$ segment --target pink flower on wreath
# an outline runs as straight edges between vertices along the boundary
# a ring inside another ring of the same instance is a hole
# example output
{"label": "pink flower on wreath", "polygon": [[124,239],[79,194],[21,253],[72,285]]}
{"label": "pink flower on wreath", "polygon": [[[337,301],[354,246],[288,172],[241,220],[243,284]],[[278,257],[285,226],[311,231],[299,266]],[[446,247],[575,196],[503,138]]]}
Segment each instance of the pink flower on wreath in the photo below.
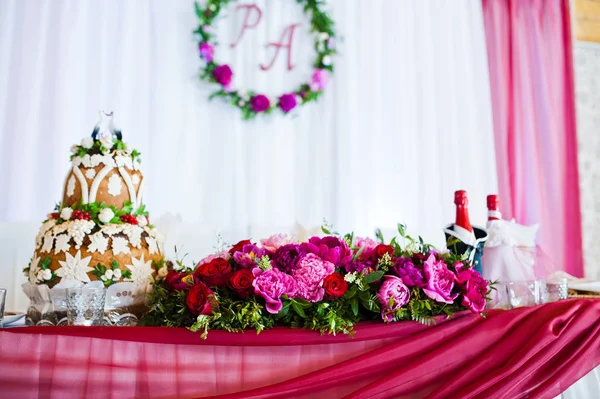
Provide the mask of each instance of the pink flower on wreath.
{"label": "pink flower on wreath", "polygon": [[425,262],[424,267],[425,276],[427,280],[427,285],[423,290],[427,296],[436,301],[451,304],[458,295],[458,293],[452,294],[454,286],[455,275],[448,269],[446,264],[442,260],[436,261],[435,255],[431,254]]}
{"label": "pink flower on wreath", "polygon": [[289,93],[291,94],[286,94],[282,95],[279,99],[279,103],[278,104],[281,110],[285,113],[287,113],[294,109],[297,105],[296,93]]}
{"label": "pink flower on wreath", "polygon": [[404,284],[400,278],[392,275],[385,275],[385,280],[382,284],[377,295],[381,310],[382,319],[387,322],[393,321],[395,312],[408,303],[410,299],[410,289]]}
{"label": "pink flower on wreath", "polygon": [[335,271],[335,267],[333,263],[322,259],[315,254],[309,253],[298,261],[296,269],[293,271],[292,276],[296,280],[298,289],[297,290],[296,296],[305,299],[310,302],[318,302],[323,299],[325,291],[323,287],[323,283],[324,279]]}
{"label": "pink flower on wreath", "polygon": [[277,314],[282,308],[281,298],[285,295],[291,297],[296,294],[297,286],[296,281],[290,276],[276,269],[271,269],[263,272],[259,267],[252,269],[252,273],[256,277],[252,283],[255,294],[265,299],[267,311],[272,314]]}
{"label": "pink flower on wreath", "polygon": [[251,107],[254,112],[259,113],[264,112],[269,109],[270,105],[270,101],[267,96],[260,94],[253,96],[250,101],[250,103]]}
{"label": "pink flower on wreath", "polygon": [[488,283],[478,272],[460,262],[455,264],[456,274],[456,283],[462,291],[462,305],[469,308],[474,313],[481,313],[485,309],[487,292],[488,290]]}
{"label": "pink flower on wreath", "polygon": [[220,65],[215,68],[212,75],[216,82],[217,82],[223,86],[229,86],[231,83],[233,75],[233,71],[231,69],[228,65]]}
{"label": "pink flower on wreath", "polygon": [[213,60],[214,52],[214,48],[211,44],[204,42],[199,45],[199,51],[200,55],[205,61],[209,63]]}
{"label": "pink flower on wreath", "polygon": [[319,91],[324,90],[327,85],[328,81],[328,71],[324,69],[316,69],[313,73],[311,81],[310,88],[313,91]]}
{"label": "pink flower on wreath", "polygon": [[293,240],[285,234],[275,234],[265,239],[261,240],[261,244],[263,248],[267,251],[271,253],[276,253],[277,249],[284,245],[292,243]]}

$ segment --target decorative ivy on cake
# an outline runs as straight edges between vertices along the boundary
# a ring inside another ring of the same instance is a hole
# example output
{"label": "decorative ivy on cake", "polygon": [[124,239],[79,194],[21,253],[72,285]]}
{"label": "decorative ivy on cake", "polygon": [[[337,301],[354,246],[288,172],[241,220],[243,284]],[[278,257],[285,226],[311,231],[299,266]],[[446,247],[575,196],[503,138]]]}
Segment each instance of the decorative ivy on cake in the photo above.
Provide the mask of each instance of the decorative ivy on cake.
{"label": "decorative ivy on cake", "polygon": [[269,114],[278,109],[286,115],[298,106],[317,101],[326,88],[329,76],[334,71],[333,58],[336,53],[336,34],[334,28],[334,22],[329,15],[322,10],[324,2],[320,0],[296,0],[303,8],[310,20],[310,31],[315,37],[314,46],[316,54],[313,64],[314,70],[310,80],[289,92],[278,95],[274,101],[264,94],[254,90],[242,91],[235,89],[233,84],[234,72],[229,65],[219,63],[215,60],[216,38],[213,32],[213,25],[223,8],[235,0],[207,0],[206,5],[203,9],[196,1],[195,5],[196,13],[199,19],[199,27],[193,32],[199,37],[198,46],[200,58],[204,61],[200,76],[202,80],[218,84],[219,88],[210,95],[210,99],[218,97],[224,99],[234,107],[240,109],[244,120],[252,119],[261,114]]}

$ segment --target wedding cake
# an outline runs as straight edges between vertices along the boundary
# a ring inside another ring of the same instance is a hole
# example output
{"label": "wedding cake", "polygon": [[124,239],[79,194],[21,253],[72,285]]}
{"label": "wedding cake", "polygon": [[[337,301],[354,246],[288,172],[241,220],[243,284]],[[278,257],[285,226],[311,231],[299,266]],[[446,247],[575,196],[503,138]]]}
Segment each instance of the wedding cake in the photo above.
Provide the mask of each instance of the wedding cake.
{"label": "wedding cake", "polygon": [[65,288],[98,281],[107,287],[107,309],[117,309],[143,303],[146,291],[164,266],[161,234],[151,223],[142,200],[145,179],[140,168],[141,164],[140,153],[126,144],[122,139],[122,133],[113,127],[112,114],[101,113],[101,119],[94,129],[92,135],[83,139],[80,144],[72,147],[71,164],[64,183],[62,201],[42,224],[35,240],[35,251],[29,266],[24,270],[29,281],[24,286],[25,293],[30,297],[32,304],[28,313],[28,324],[60,324],[65,321],[57,313],[63,312]]}

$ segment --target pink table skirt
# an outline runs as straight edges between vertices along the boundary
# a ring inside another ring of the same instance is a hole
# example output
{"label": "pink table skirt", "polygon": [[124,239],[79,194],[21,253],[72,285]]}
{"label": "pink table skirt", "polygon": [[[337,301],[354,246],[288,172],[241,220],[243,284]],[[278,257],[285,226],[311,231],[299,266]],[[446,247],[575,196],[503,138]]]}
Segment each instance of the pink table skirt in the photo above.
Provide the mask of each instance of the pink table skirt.
{"label": "pink table skirt", "polygon": [[250,331],[241,335],[211,330],[207,341],[184,329],[128,327],[28,327],[0,330],[0,398],[185,398],[208,397],[231,398],[516,398],[553,398],[600,364],[600,300],[568,300],[541,306],[505,311],[491,311],[485,319],[471,314],[457,315],[453,320],[440,320],[435,326],[427,327],[412,322],[363,324],[357,327],[355,336],[323,336],[310,331],[280,328],[257,334]]}

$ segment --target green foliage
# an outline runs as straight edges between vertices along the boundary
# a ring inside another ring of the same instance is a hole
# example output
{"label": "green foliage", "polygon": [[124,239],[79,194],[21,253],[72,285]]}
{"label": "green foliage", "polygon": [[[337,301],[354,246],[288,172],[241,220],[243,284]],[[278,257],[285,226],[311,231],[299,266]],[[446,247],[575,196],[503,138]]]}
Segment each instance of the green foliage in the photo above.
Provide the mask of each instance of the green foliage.
{"label": "green foliage", "polygon": [[[112,210],[115,216],[110,221],[111,224],[124,224],[120,217],[124,215],[145,216],[150,216],[143,203],[138,209],[134,209],[133,204],[129,201],[125,201],[123,207],[120,209],[114,206],[110,206],[103,203],[93,202],[85,204],[81,202],[70,207],[72,210],[78,210],[89,213],[93,222],[98,225],[102,224],[99,219],[99,215],[102,210],[108,208]],[[63,219],[59,218],[57,222],[59,224],[64,223]],[[56,211],[59,212],[62,208],[59,207]]]}

